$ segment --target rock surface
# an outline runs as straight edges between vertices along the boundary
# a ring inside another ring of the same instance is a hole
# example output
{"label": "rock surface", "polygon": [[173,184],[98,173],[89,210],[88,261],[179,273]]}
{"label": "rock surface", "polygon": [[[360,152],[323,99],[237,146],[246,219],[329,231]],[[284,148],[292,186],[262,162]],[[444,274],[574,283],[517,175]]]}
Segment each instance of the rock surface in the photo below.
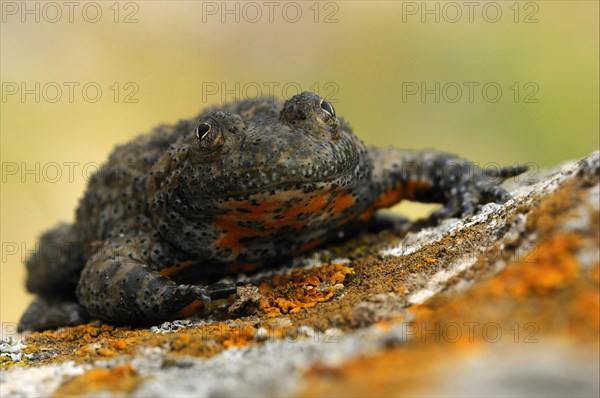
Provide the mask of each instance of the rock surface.
{"label": "rock surface", "polygon": [[197,317],[144,328],[118,327],[96,323],[25,335],[4,333],[0,347],[0,396],[230,396],[417,395],[436,396],[599,396],[599,189],[600,157],[597,151],[585,159],[533,174],[507,186],[515,198],[503,205],[489,204],[470,219],[448,219],[438,226],[427,226],[427,222],[397,224],[396,233],[389,230],[361,235],[271,271],[237,278],[248,285],[238,288],[238,299],[218,302]]}

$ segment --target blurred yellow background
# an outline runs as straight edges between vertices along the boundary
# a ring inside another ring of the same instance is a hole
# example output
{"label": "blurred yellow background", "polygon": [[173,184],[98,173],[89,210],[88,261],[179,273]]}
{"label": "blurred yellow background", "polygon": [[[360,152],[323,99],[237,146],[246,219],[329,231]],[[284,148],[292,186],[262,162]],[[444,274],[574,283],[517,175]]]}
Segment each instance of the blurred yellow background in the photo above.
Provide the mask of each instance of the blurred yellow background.
{"label": "blurred yellow background", "polygon": [[[483,165],[489,163],[532,162],[541,167],[587,155],[598,147],[598,1],[581,1],[487,2],[426,2],[364,1],[305,2],[286,3],[240,2],[147,1],[58,4],[58,8],[41,2],[2,2],[1,49],[1,154],[2,158],[1,233],[2,248],[0,320],[6,325],[16,322],[32,297],[25,293],[22,257],[34,248],[40,233],[61,221],[71,221],[88,176],[115,146],[159,124],[193,116],[208,104],[259,94],[288,97],[300,90],[313,90],[332,101],[338,115],[350,121],[356,133],[369,144],[418,148],[429,147],[454,152]],[[419,205],[401,205],[397,210],[414,218],[429,209]]]}

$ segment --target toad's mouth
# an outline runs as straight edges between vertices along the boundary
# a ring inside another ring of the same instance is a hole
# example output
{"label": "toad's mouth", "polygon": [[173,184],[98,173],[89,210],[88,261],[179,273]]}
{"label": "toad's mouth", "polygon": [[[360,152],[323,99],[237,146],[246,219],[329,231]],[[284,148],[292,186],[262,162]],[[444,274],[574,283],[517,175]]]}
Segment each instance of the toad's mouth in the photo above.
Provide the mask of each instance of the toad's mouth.
{"label": "toad's mouth", "polygon": [[230,169],[226,163],[214,164],[209,166],[209,170],[204,171],[204,178],[195,178],[177,189],[181,197],[187,200],[202,199],[221,199],[259,194],[263,192],[272,192],[299,189],[310,193],[322,185],[328,186],[332,189],[358,183],[364,179],[366,167],[358,152],[349,152],[342,161],[326,161],[316,162],[306,158],[301,161],[279,162],[272,165],[264,164],[264,162],[255,163],[246,168],[240,167],[234,167]]}
{"label": "toad's mouth", "polygon": [[189,200],[206,198],[207,199],[217,199],[240,198],[259,195],[259,194],[272,195],[283,192],[292,191],[301,191],[307,193],[318,191],[328,192],[333,191],[346,186],[356,179],[353,178],[353,169],[357,169],[355,165],[349,165],[349,166],[335,173],[329,173],[326,175],[316,175],[312,174],[313,178],[309,172],[296,174],[297,177],[289,176],[280,180],[254,179],[250,179],[245,182],[238,180],[227,187],[217,188],[218,183],[208,189],[200,190],[197,192],[180,192],[181,197]]}

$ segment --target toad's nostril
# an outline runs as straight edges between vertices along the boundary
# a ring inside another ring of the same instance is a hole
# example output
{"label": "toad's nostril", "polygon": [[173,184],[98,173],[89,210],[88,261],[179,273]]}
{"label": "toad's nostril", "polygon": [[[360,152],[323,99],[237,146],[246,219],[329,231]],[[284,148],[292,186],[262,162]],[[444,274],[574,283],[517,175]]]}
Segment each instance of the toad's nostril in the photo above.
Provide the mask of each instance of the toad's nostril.
{"label": "toad's nostril", "polygon": [[340,125],[337,119],[334,118],[333,120],[329,122],[329,132],[330,132],[333,139],[335,139],[339,137],[340,135]]}

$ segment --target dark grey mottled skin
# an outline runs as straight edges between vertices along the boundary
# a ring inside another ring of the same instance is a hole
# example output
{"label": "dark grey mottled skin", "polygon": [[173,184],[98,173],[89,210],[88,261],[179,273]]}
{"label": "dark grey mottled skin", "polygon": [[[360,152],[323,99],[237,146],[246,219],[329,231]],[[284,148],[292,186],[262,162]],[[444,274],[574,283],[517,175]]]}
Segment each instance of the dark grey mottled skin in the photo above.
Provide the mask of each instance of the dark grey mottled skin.
{"label": "dark grey mottled skin", "polygon": [[368,148],[354,135],[348,123],[336,116],[331,104],[311,93],[301,93],[282,104],[272,100],[242,101],[207,110],[197,117],[171,126],[162,126],[115,149],[108,161],[92,179],[79,205],[75,224],[63,225],[42,235],[41,246],[60,248],[59,255],[43,256],[42,250],[27,261],[27,288],[39,296],[22,317],[20,329],[42,329],[83,322],[92,317],[120,324],[150,323],[187,316],[199,310],[203,303],[219,295],[219,289],[205,282],[215,277],[240,270],[254,269],[309,250],[333,239],[340,233],[370,219],[378,208],[387,207],[403,199],[444,203],[436,217],[473,214],[479,204],[492,201],[503,202],[510,196],[496,185],[504,178],[522,173],[527,167],[517,166],[485,172],[456,156],[431,150],[417,151]]}

